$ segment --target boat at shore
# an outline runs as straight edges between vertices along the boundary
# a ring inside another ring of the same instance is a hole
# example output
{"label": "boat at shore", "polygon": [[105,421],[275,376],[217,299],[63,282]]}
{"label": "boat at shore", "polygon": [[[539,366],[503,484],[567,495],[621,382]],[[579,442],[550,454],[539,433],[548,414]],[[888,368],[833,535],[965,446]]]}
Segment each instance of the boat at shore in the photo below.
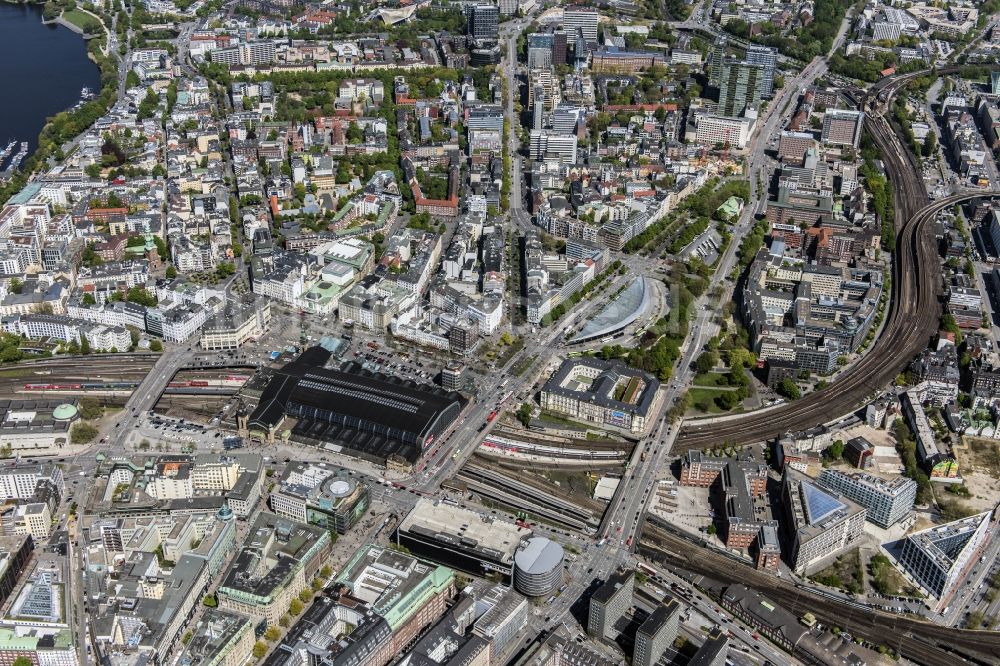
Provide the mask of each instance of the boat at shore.
{"label": "boat at shore", "polygon": [[20,144],[20,150],[11,160],[7,170],[16,170],[27,155],[28,149],[28,142],[23,140]]}
{"label": "boat at shore", "polygon": [[17,143],[16,141],[12,141],[4,148],[0,150],[0,168],[5,160],[9,157]]}

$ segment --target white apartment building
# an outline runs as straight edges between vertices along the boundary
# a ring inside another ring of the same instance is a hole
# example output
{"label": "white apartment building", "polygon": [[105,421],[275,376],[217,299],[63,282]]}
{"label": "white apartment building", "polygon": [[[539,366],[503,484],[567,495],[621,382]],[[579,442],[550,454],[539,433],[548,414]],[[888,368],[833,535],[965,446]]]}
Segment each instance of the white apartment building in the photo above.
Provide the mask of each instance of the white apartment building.
{"label": "white apartment building", "polygon": [[713,146],[719,144],[727,144],[734,149],[741,149],[745,148],[753,131],[756,119],[755,114],[744,117],[735,117],[711,115],[701,115],[696,118],[697,127],[695,137],[695,142],[700,144]]}

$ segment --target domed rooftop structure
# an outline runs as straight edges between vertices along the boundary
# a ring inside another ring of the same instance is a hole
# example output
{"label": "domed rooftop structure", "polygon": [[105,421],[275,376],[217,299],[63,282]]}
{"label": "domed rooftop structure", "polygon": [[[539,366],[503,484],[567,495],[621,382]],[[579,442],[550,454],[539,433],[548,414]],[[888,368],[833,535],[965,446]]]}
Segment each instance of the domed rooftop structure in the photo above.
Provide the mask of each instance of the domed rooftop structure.
{"label": "domed rooftop structure", "polygon": [[64,403],[57,406],[53,411],[53,418],[58,421],[68,421],[77,417],[79,412],[77,407],[69,403]]}

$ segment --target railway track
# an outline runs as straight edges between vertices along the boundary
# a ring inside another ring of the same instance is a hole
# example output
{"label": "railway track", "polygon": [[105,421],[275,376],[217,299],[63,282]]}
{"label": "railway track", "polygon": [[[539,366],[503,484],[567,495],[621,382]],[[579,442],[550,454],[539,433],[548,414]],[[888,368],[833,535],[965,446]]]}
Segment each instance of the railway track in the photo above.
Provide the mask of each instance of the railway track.
{"label": "railway track", "polygon": [[994,191],[955,195],[929,204],[916,159],[901,143],[884,116],[884,108],[901,86],[921,73],[914,73],[888,83],[863,97],[866,114],[865,124],[880,150],[894,193],[897,243],[893,266],[892,292],[887,311],[885,326],[867,354],[830,386],[782,406],[710,423],[695,420],[685,423],[673,447],[675,453],[715,447],[722,443],[737,445],[775,438],[787,432],[806,429],[838,418],[860,407],[892,380],[928,342],[937,329],[940,312],[941,277],[932,224],[938,212],[968,199],[1000,194]]}
{"label": "railway track", "polygon": [[859,608],[857,604],[813,593],[790,582],[741,564],[729,557],[693,543],[647,520],[640,541],[640,552],[651,559],[699,574],[724,584],[742,584],[763,594],[799,617],[810,611],[824,624],[835,626],[877,644],[885,644],[912,661],[929,666],[951,666],[964,663],[987,665],[997,663],[995,655],[1000,654],[1000,633],[987,631],[971,631],[942,626],[904,616],[884,613],[875,609]]}

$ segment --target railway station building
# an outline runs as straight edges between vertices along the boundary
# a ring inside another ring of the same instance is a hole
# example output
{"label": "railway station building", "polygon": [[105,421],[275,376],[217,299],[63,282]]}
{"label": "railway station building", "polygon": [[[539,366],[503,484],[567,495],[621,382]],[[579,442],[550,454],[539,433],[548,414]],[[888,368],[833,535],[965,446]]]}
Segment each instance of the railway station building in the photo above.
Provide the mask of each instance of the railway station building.
{"label": "railway station building", "polygon": [[408,471],[431,444],[456,422],[468,402],[461,395],[432,386],[368,371],[352,361],[339,367],[327,367],[332,354],[322,347],[312,347],[275,373],[261,393],[257,406],[252,412],[237,414],[241,436],[259,441],[274,442],[287,416],[296,419],[290,433],[291,440],[320,447],[335,447],[342,453],[402,471]]}

